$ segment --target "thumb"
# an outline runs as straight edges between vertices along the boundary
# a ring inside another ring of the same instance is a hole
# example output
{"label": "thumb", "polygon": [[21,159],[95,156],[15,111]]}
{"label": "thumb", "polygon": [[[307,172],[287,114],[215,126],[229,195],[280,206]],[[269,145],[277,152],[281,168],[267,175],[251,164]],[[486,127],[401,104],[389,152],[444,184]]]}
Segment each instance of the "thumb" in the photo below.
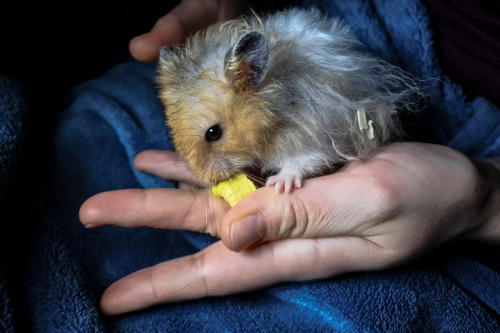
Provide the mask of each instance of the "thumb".
{"label": "thumb", "polygon": [[317,197],[308,188],[306,181],[302,188],[287,194],[275,192],[274,187],[263,187],[247,196],[227,213],[222,221],[220,232],[223,243],[230,249],[234,251],[239,251],[266,241],[292,237],[315,237],[315,232],[310,221],[316,221],[316,213],[318,204]]}
{"label": "thumb", "polygon": [[220,229],[221,239],[228,248],[234,251],[240,251],[244,249],[264,242],[286,238],[319,238],[345,236],[367,237],[373,232],[370,228],[386,218],[390,212],[387,198],[378,186],[378,181],[371,181],[359,172],[340,171],[334,174],[305,180],[301,188],[288,193],[276,193],[273,187],[267,187],[261,188],[249,195],[236,205],[224,216]]}

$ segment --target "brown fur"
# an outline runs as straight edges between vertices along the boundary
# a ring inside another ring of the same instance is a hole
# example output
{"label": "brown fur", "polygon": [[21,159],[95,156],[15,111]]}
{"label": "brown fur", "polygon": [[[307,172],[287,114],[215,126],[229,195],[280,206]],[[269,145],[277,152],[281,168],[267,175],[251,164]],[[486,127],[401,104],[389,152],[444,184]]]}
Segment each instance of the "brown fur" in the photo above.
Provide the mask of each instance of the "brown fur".
{"label": "brown fur", "polygon": [[[199,103],[190,103],[183,99],[178,103],[180,91],[172,88],[171,82],[176,80],[164,76],[160,82],[162,89],[161,99],[164,103],[168,126],[172,129],[174,144],[178,151],[189,164],[190,169],[199,180],[211,183],[216,183],[227,178],[233,173],[235,168],[247,166],[255,162],[254,158],[265,151],[273,128],[278,126],[276,117],[268,109],[267,103],[260,99],[253,91],[236,91],[234,87],[223,79],[218,79],[210,74],[211,69],[205,69],[197,77],[197,86],[206,88],[198,90]],[[213,143],[207,142],[204,137],[207,124],[219,124],[226,135],[221,141]],[[214,95],[214,89],[219,93]]]}

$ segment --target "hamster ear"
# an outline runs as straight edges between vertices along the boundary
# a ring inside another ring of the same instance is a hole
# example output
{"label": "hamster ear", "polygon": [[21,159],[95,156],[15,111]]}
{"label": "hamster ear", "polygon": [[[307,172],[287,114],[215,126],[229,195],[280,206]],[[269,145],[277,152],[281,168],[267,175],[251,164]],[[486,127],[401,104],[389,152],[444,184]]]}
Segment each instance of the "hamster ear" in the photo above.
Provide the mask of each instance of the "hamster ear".
{"label": "hamster ear", "polygon": [[159,58],[160,62],[164,62],[168,60],[170,56],[170,55],[174,49],[172,46],[163,46],[160,50],[159,54]]}
{"label": "hamster ear", "polygon": [[233,47],[227,53],[224,60],[225,75],[238,91],[244,90],[248,87],[254,86],[260,83],[264,78],[268,67],[269,53],[269,47],[266,37],[260,33],[253,31],[243,35]]}

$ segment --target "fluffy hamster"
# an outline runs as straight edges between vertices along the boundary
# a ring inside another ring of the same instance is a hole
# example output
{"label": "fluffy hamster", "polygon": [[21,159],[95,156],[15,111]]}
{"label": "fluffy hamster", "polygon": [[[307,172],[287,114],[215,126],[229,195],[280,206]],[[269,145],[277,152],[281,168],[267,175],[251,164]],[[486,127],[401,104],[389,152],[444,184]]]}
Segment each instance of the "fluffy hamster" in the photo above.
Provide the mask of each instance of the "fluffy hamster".
{"label": "fluffy hamster", "polygon": [[160,98],[165,107],[166,118],[177,151],[187,162],[194,175],[204,182],[216,183],[250,167],[259,167],[268,176],[267,185],[275,185],[277,190],[288,192],[294,187],[300,187],[301,180],[352,160],[366,158],[377,148],[393,139],[399,130],[395,115],[396,110],[407,107],[411,97],[419,89],[413,80],[399,69],[371,55],[358,51],[361,45],[346,26],[336,19],[327,19],[315,10],[291,9],[261,18],[253,16],[214,25],[190,38],[183,48],[164,47],[160,52],[159,71]]}

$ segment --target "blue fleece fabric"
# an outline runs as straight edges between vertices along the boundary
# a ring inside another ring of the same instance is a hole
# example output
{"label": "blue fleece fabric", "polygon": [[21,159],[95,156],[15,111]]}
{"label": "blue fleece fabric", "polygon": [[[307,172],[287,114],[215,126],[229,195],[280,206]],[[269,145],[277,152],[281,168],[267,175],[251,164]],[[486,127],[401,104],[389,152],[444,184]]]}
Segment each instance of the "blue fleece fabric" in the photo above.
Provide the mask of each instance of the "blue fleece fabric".
{"label": "blue fleece fabric", "polygon": [[[20,282],[28,316],[23,322],[34,332],[344,332],[500,332],[500,248],[466,241],[444,246],[407,265],[389,270],[348,274],[325,281],[283,284],[244,294],[155,306],[150,309],[116,317],[107,317],[100,313],[98,306],[100,296],[108,285],[133,271],[170,259],[194,253],[213,242],[209,236],[190,232],[149,229],[124,229],[111,226],[86,230],[79,222],[78,209],[85,199],[98,192],[123,188],[170,187],[172,183],[134,170],[133,159],[143,149],[172,149],[156,90],[154,66],[131,61],[115,67],[102,77],[79,85],[69,95],[69,106],[61,116],[52,143],[49,174],[39,176],[47,179],[47,188],[39,206],[35,228],[31,234]],[[430,101],[415,124],[426,141],[449,145],[470,155],[481,156],[500,156],[500,113],[498,108],[481,98],[468,102],[460,89],[441,73],[432,46],[432,37],[425,8],[419,1],[357,1],[309,1],[330,15],[341,16],[375,54],[407,69],[429,83]],[[7,284],[0,274],[0,301],[5,300],[0,309],[0,328],[12,329],[12,311]]]}
{"label": "blue fleece fabric", "polygon": [[2,199],[8,186],[15,174],[16,168],[21,159],[27,128],[29,105],[29,97],[26,89],[22,84],[15,80],[6,76],[0,75],[0,200]]}
{"label": "blue fleece fabric", "polygon": [[[20,163],[23,154],[28,124],[29,100],[27,89],[19,82],[7,76],[0,75],[0,203],[5,195],[8,188],[16,174],[16,170]],[[6,277],[6,269],[4,265],[0,265],[0,332],[9,332],[13,331],[13,308],[8,281]],[[3,225],[0,228],[0,242],[8,241],[8,232]],[[1,212],[0,222],[5,223],[10,223],[9,219],[7,219],[5,214]]]}

